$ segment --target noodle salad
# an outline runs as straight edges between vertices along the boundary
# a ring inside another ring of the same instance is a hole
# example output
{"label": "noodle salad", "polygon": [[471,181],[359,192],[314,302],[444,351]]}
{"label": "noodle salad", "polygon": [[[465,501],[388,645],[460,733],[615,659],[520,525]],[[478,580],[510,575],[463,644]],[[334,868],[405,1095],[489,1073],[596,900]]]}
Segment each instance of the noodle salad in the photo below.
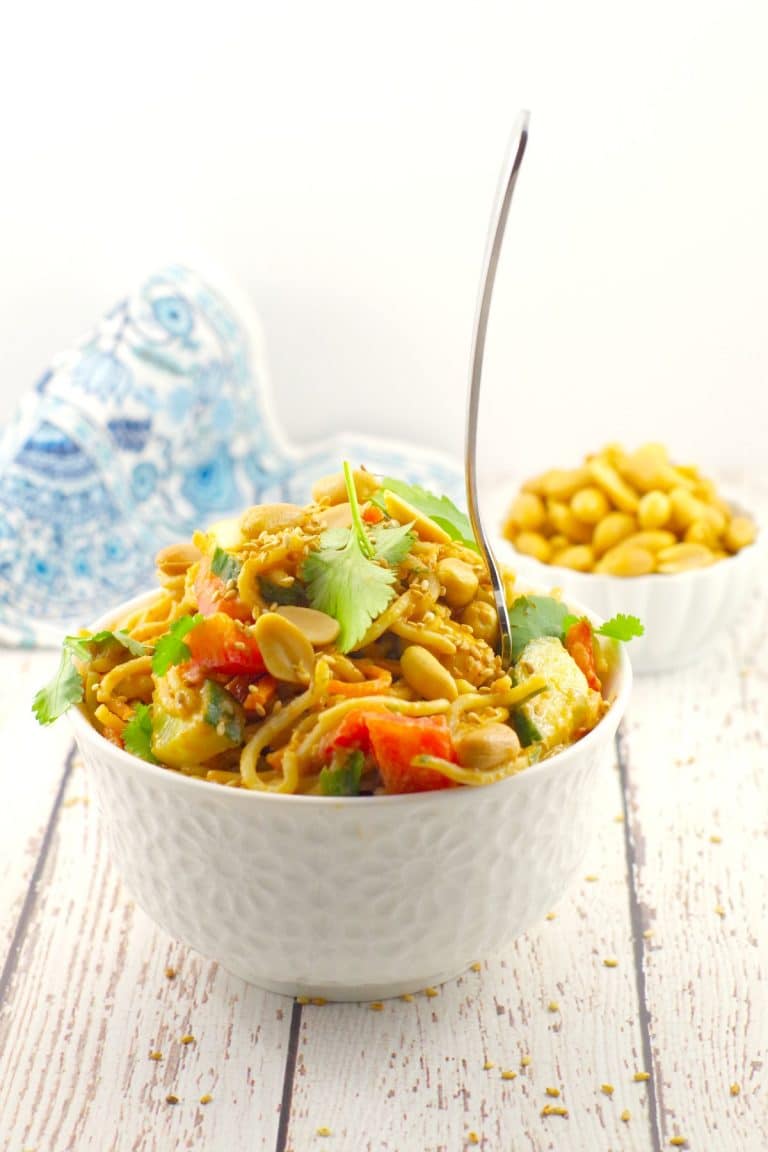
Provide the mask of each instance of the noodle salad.
{"label": "noodle salad", "polygon": [[157,554],[158,595],[114,621],[113,629],[65,637],[58,674],[35,698],[32,710],[45,725],[76,704],[104,738],[149,762],[222,785],[271,792],[342,796],[390,794],[490,783],[510,776],[574,743],[594,727],[611,704],[602,691],[611,652],[596,633],[621,641],[643,632],[634,617],[619,616],[597,630],[553,596],[516,595],[512,574],[506,576],[514,639],[512,668],[504,673],[496,650],[499,628],[489,577],[465,516],[446,498],[345,464],[343,473],[317,482],[310,505],[259,504]]}

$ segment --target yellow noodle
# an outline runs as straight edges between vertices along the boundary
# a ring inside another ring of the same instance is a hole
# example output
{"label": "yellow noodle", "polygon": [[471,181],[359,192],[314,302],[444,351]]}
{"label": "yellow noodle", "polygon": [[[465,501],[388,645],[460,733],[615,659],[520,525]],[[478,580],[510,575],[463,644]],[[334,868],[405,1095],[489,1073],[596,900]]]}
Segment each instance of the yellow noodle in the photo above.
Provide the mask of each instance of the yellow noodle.
{"label": "yellow noodle", "polygon": [[152,668],[152,658],[149,654],[131,659],[116,665],[102,678],[96,693],[97,699],[101,702],[106,702],[116,694],[116,689],[121,682],[129,678],[141,676],[150,675]]}
{"label": "yellow noodle", "polygon": [[315,702],[322,694],[327,686],[330,675],[327,663],[319,659],[316,666],[314,680],[308,689],[262,723],[258,730],[245,746],[241,755],[240,768],[244,786],[253,789],[281,792],[293,791],[291,784],[295,787],[295,780],[292,773],[288,778],[283,774],[276,780],[269,781],[258,769],[257,765],[262,752],[276,739],[289,730],[293,725]]}
{"label": "yellow noodle", "polygon": [[104,728],[108,728],[120,735],[123,733],[125,726],[125,721],[113,712],[105,705],[105,704],[101,704],[94,710],[94,716]]}
{"label": "yellow noodle", "polygon": [[478,786],[493,783],[520,772],[528,766],[527,756],[519,756],[495,768],[484,770],[467,768],[443,759],[429,755],[417,755],[412,762],[414,766],[434,769],[455,782],[468,786]]}

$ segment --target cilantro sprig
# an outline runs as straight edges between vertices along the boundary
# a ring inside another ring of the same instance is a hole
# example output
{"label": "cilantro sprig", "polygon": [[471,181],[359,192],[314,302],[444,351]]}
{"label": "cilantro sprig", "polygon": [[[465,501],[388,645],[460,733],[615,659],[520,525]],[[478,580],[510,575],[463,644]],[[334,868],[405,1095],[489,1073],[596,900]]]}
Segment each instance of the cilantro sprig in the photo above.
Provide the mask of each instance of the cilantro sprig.
{"label": "cilantro sprig", "polygon": [[352,528],[331,529],[320,537],[320,548],[306,558],[301,573],[311,606],[334,617],[341,624],[337,645],[342,652],[354,651],[373,621],[384,611],[394,596],[395,571],[391,568],[403,559],[415,538],[408,525],[400,527],[380,525],[367,532],[361,515],[350,464],[344,461],[344,474],[353,522]]}
{"label": "cilantro sprig", "polygon": [[190,650],[183,638],[198,624],[203,620],[202,614],[198,613],[194,615],[186,615],[181,617],[170,626],[169,631],[158,640],[152,658],[152,672],[158,676],[163,676],[172,665],[183,663],[191,658]]}
{"label": "cilantro sprig", "polygon": [[[381,488],[400,497],[437,524],[454,540],[474,550],[479,551],[468,516],[463,512],[446,496],[437,496],[420,486],[412,485],[391,477],[383,477],[381,483]],[[377,503],[380,502],[377,494]]]}
{"label": "cilantro sprig", "polygon": [[[510,606],[509,615],[512,632],[512,660],[517,661],[525,647],[531,640],[546,636],[552,636],[564,641],[569,628],[581,619],[569,612],[567,605],[551,597],[538,595],[518,596]],[[598,627],[590,625],[595,633],[622,642],[627,642],[644,634],[644,626],[636,616],[618,614]]]}
{"label": "cilantro sprig", "polygon": [[78,664],[88,664],[93,657],[95,649],[109,642],[117,642],[133,656],[146,655],[146,647],[121,630],[115,631],[104,630],[89,636],[66,636],[63,641],[59,667],[49,683],[37,692],[32,703],[32,711],[41,725],[50,725],[72,706],[82,701],[84,693],[84,679]]}
{"label": "cilantro sprig", "polygon": [[159,763],[151,748],[152,728],[152,710],[150,705],[139,703],[132,718],[127,724],[123,731],[124,746],[127,751],[151,763]]}

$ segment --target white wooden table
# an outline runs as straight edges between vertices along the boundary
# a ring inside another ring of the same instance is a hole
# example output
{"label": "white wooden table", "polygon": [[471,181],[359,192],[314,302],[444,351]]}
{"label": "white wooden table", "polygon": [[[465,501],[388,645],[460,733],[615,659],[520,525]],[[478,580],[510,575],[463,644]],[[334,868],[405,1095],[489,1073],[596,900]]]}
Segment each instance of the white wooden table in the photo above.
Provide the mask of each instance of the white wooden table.
{"label": "white wooden table", "polygon": [[[63,1152],[204,1149],[211,1152],[451,1152],[475,1146],[489,1152],[659,1152],[683,1136],[692,1152],[764,1152],[768,1147],[768,593],[761,591],[742,610],[737,632],[719,636],[697,664],[678,673],[639,678],[599,800],[599,831],[579,881],[529,934],[433,994],[372,1005],[304,1005],[252,988],[159,931],[133,903],[108,861],[84,770],[73,752],[67,721],[45,731],[36,727],[29,710],[32,693],[53,671],[53,652],[0,654],[0,1152]],[[567,1115],[541,1115],[547,1105],[567,1109]]]}

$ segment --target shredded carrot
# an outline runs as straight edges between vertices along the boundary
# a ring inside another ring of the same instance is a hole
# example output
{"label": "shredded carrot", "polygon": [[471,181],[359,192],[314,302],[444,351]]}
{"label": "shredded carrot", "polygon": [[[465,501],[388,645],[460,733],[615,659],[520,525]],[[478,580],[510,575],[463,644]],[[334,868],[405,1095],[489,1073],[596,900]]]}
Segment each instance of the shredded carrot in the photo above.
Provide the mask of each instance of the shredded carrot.
{"label": "shredded carrot", "polygon": [[362,518],[365,523],[372,525],[380,523],[384,518],[384,514],[376,505],[369,503],[362,513]]}
{"label": "shredded carrot", "polygon": [[372,677],[360,682],[348,682],[335,679],[330,679],[327,690],[329,694],[345,696],[351,698],[362,697],[380,694],[388,689],[392,681],[392,675],[387,669],[374,665],[370,665],[363,670],[367,673],[374,673]]}
{"label": "shredded carrot", "polygon": [[271,675],[264,675],[254,684],[250,686],[244,705],[246,711],[258,711],[267,708],[272,701],[277,691],[277,682]]}

